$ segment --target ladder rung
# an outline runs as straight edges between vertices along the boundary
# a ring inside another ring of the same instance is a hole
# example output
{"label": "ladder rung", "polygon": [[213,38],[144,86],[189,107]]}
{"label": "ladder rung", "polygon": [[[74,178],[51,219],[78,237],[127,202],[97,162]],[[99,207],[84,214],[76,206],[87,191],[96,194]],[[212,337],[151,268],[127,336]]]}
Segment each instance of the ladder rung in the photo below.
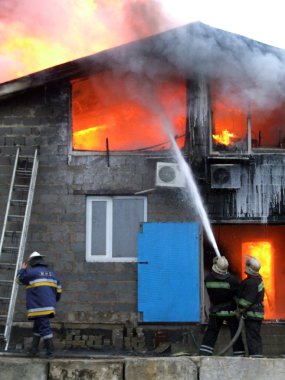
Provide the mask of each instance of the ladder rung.
{"label": "ladder rung", "polygon": [[1,300],[4,301],[8,301],[11,299],[8,297],[0,297],[0,302]]}
{"label": "ladder rung", "polygon": [[17,173],[18,177],[31,177],[32,172],[29,170],[17,170]]}
{"label": "ladder rung", "polygon": [[0,319],[7,319],[7,315],[0,315]]}
{"label": "ladder rung", "polygon": [[2,283],[7,284],[11,284],[14,282],[11,280],[6,280],[0,279],[0,285]]}
{"label": "ladder rung", "polygon": [[11,231],[9,230],[4,233],[7,235],[21,234],[22,231]]}
{"label": "ladder rung", "polygon": [[28,155],[19,155],[19,159],[26,160],[34,159],[34,156]]}
{"label": "ladder rung", "polygon": [[2,247],[2,252],[6,252],[6,253],[11,251],[15,252],[13,251],[17,252],[19,248],[17,247]]}
{"label": "ladder rung", "polygon": [[28,202],[25,200],[11,199],[11,204],[12,202],[16,203],[20,203],[21,205],[21,203],[25,204]]}
{"label": "ladder rung", "polygon": [[12,263],[2,262],[0,262],[0,268],[3,267],[16,267],[16,264]]}
{"label": "ladder rung", "polygon": [[31,174],[32,172],[32,170],[25,169],[21,168],[17,168],[17,170],[15,170],[19,173],[23,173],[26,174],[27,173]]}
{"label": "ladder rung", "polygon": [[20,218],[20,219],[24,218],[24,215],[8,215],[8,218],[12,218],[15,219],[16,217],[16,219]]}
{"label": "ladder rung", "polygon": [[14,188],[21,190],[23,190],[27,191],[29,188],[29,186],[27,185],[22,185],[14,184]]}

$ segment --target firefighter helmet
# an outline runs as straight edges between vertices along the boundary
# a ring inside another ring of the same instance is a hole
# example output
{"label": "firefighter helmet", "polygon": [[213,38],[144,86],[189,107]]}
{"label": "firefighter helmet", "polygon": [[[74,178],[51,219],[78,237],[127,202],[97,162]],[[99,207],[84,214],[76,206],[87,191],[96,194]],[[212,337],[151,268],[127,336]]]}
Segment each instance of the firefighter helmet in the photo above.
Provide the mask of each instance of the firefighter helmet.
{"label": "firefighter helmet", "polygon": [[247,259],[246,264],[245,273],[255,276],[259,274],[259,271],[261,267],[259,260],[254,257],[251,257]]}
{"label": "firefighter helmet", "polygon": [[31,254],[30,253],[30,257],[29,255],[28,261],[31,261],[33,259],[43,257],[45,256],[35,251]]}
{"label": "firefighter helmet", "polygon": [[228,260],[223,256],[219,257],[214,258],[213,263],[212,269],[215,273],[223,275],[228,273],[228,265],[229,267]]}

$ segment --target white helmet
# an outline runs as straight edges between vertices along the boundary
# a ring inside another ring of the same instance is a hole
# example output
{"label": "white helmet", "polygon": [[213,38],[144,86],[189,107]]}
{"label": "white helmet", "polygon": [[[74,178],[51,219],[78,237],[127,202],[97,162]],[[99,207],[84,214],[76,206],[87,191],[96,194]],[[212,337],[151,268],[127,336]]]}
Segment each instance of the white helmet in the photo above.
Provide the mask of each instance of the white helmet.
{"label": "white helmet", "polygon": [[251,257],[247,259],[246,264],[245,273],[255,276],[259,274],[259,271],[261,267],[259,260],[254,257]]}
{"label": "white helmet", "polygon": [[219,257],[214,258],[213,263],[212,269],[215,273],[223,275],[228,273],[228,265],[229,267],[228,260],[223,256]]}
{"label": "white helmet", "polygon": [[35,258],[45,257],[43,256],[45,255],[42,255],[39,253],[35,251],[29,256],[28,261],[30,261]]}

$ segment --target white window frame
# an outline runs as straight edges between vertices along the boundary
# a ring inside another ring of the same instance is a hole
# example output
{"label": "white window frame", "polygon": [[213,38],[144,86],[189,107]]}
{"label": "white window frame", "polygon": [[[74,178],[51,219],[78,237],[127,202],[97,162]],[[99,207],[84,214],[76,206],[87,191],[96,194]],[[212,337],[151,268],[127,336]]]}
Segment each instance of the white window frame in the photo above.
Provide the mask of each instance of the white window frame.
{"label": "white window frame", "polygon": [[[147,222],[147,197],[139,196],[87,196],[86,201],[86,261],[89,262],[137,262],[137,257],[113,257],[112,254],[113,232],[113,199],[139,199],[144,201],[143,222]],[[107,206],[106,211],[106,253],[101,255],[92,255],[91,252],[92,226],[92,202],[105,201]]]}

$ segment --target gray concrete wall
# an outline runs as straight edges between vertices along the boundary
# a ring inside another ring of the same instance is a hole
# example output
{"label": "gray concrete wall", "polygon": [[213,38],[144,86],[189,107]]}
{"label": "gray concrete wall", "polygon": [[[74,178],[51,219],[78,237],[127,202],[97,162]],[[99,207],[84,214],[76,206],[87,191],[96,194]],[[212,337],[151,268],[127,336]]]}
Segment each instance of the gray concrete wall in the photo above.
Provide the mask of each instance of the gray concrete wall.
{"label": "gray concrete wall", "polygon": [[87,359],[73,358],[54,359],[50,360],[25,358],[1,357],[0,360],[1,367],[0,380],[14,380],[20,378],[23,380],[76,380],[80,379],[117,380],[206,380],[218,380],[222,379],[229,380],[253,380],[257,379],[262,380],[280,380],[285,378],[285,359],[266,359],[203,357],[184,357],[174,358],[170,357],[152,358],[137,358],[131,357]]}
{"label": "gray concrete wall", "polygon": [[[27,148],[38,146],[40,151],[38,175],[30,223],[26,254],[36,250],[46,255],[47,260],[58,274],[63,284],[63,296],[58,308],[57,322],[93,322],[116,323],[137,318],[137,265],[133,263],[87,263],[85,257],[85,241],[86,195],[131,195],[136,192],[154,187],[156,161],[160,159],[150,154],[144,156],[126,155],[110,155],[110,164],[108,168],[106,155],[68,156],[71,134],[70,111],[70,84],[60,84],[32,90],[5,100],[1,99],[0,106],[0,208],[5,209],[12,172],[13,158],[18,144]],[[193,208],[180,189],[161,190],[148,193],[148,221],[185,221],[193,219]],[[16,310],[15,321],[25,321],[24,289],[20,289]],[[2,226],[4,214],[0,214],[0,231]]]}

